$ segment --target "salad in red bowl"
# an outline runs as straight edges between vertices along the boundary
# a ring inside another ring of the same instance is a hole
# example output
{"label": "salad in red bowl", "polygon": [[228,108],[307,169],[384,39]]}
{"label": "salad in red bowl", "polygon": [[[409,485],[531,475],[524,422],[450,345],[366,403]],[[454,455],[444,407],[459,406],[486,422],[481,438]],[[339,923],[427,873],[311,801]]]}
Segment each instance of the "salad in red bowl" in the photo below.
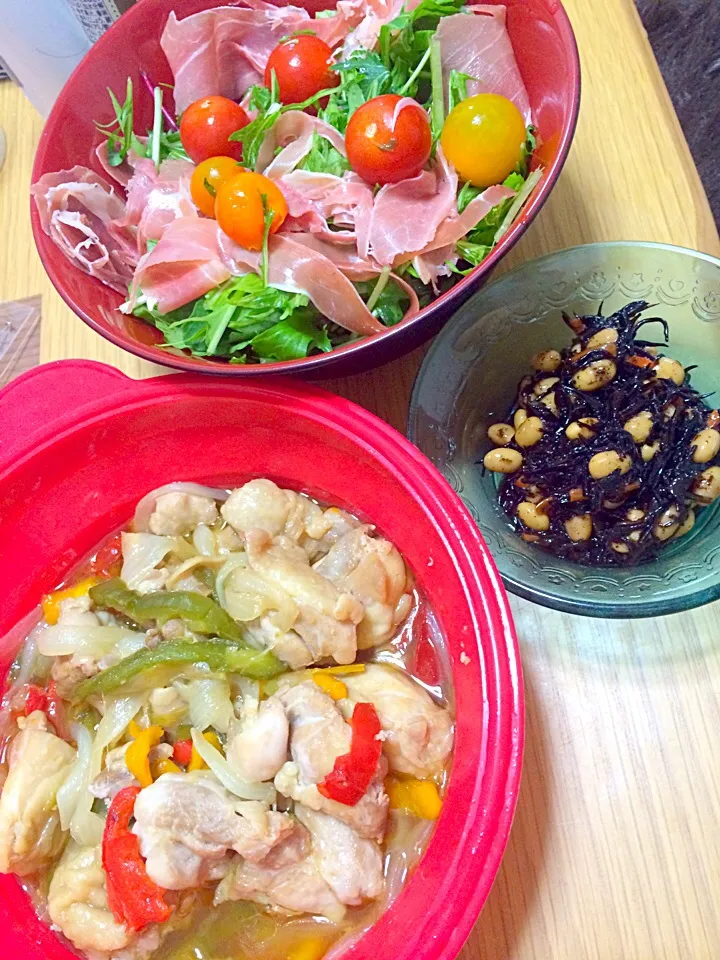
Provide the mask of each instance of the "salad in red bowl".
{"label": "salad in red bowl", "polygon": [[102,134],[91,165],[43,173],[31,187],[41,228],[74,266],[122,295],[118,309],[157,328],[168,351],[237,365],[294,361],[382,333],[417,313],[482,263],[511,226],[543,175],[533,113],[506,26],[505,6],[468,5],[459,0],[340,0],[336,9],[309,14],[304,8],[244,0],[238,5],[211,8],[181,16],[170,10],[159,40],[174,80],[172,87],[145,73],[109,90],[114,117],[86,117]]}

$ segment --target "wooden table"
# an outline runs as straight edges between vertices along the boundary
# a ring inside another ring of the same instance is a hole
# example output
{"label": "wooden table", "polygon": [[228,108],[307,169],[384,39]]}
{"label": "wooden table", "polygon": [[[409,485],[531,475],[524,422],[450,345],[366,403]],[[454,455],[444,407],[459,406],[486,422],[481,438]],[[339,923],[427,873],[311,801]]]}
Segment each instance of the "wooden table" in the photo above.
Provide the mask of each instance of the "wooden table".
{"label": "wooden table", "polygon": [[[498,879],[462,957],[469,960],[716,960],[720,957],[720,757],[720,602],[688,614],[643,621],[596,621],[564,615],[511,598],[524,658],[527,712],[527,738],[523,784],[515,823]],[[720,243],[704,193],[632,0],[566,0],[583,60],[583,98],[580,123],[568,164],[543,214],[497,272],[558,248],[595,240],[638,239],[672,242],[719,255]],[[4,250],[0,266],[0,300],[43,294],[42,360],[85,356],[114,364],[135,378],[161,372],[104,342],[70,313],[45,278],[31,239],[27,202],[31,163],[42,122],[20,92],[7,84],[0,86],[0,121],[8,137],[8,159],[0,177],[0,232]],[[362,378],[331,383],[331,388],[366,405],[403,431],[409,390],[421,356],[421,351]]]}

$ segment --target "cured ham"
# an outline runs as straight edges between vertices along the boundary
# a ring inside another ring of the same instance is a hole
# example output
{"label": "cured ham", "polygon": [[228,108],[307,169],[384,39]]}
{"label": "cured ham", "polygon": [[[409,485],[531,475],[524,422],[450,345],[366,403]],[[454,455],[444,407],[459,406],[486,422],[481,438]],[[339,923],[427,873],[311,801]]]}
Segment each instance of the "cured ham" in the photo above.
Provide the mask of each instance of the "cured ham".
{"label": "cured ham", "polygon": [[[365,335],[382,332],[385,328],[370,312],[350,281],[332,260],[315,249],[295,239],[293,235],[277,234],[269,239],[268,284],[286,292],[305,294],[321,313],[331,321],[354,333]],[[244,273],[248,265],[248,252],[230,242],[224,244],[226,255],[234,250],[239,266],[239,273]]]}
{"label": "cured ham", "polygon": [[514,102],[529,125],[531,118],[528,95],[521,76],[506,27],[506,10],[504,6],[476,5],[466,9],[471,12],[454,14],[441,19],[436,34],[440,43],[443,74],[446,90],[451,70],[466,74],[474,79],[467,83],[468,96],[483,92],[500,94]]}
{"label": "cured ham", "polygon": [[176,111],[180,114],[195,100],[210,95],[221,95],[239,101],[251,85],[262,82],[262,76],[269,54],[282,38],[308,27],[311,19],[305,10],[292,6],[278,7],[260,0],[245,0],[237,6],[222,6],[203,11],[179,20],[172,10],[161,38],[161,45],[171,67],[175,80],[174,95]]}
{"label": "cured ham", "polygon": [[137,227],[136,239],[139,252],[145,252],[148,241],[158,241],[168,224],[176,219],[197,217],[198,213],[190,194],[190,179],[194,166],[189,160],[173,159],[164,161],[157,172],[152,159],[136,158],[133,162],[134,172],[127,186],[127,203],[124,224]]}
{"label": "cured ham", "polygon": [[[495,207],[502,202],[515,196],[515,191],[499,184],[488,188],[470,202],[460,215],[455,211],[440,224],[434,237],[425,247],[417,251],[413,256],[424,255],[432,251],[455,244],[471,230]],[[403,262],[402,257],[397,263]]]}
{"label": "cured ham", "polygon": [[93,171],[85,167],[76,166],[69,170],[45,174],[31,188],[43,229],[75,266],[121,293],[126,293],[137,258],[134,236],[127,228],[117,227],[115,222],[124,220],[125,203],[109,184]]}
{"label": "cured ham", "polygon": [[[365,224],[369,218],[373,203],[372,188],[350,172],[343,177],[300,170],[296,170],[278,181],[288,204],[289,214],[286,229],[293,231],[303,231],[308,230],[331,243],[340,244],[356,243],[358,226],[361,232],[366,229]],[[335,229],[330,228],[328,220],[332,220]]]}
{"label": "cured ham", "polygon": [[133,280],[133,290],[129,305],[131,311],[139,289],[144,295],[146,300],[156,302],[160,312],[167,313],[203,295],[229,278],[231,273],[221,256],[218,241],[218,228],[213,220],[192,217],[176,219],[167,226],[161,239],[151,252],[141,259]]}
{"label": "cured ham", "polygon": [[342,156],[346,157],[345,143],[342,134],[328,123],[301,111],[289,111],[281,116],[267,134],[260,150],[256,169],[272,179],[277,179],[293,171],[312,149],[314,134],[327,140]]}
{"label": "cured ham", "polygon": [[359,254],[364,255],[370,254],[382,266],[405,261],[412,251],[421,249],[433,241],[439,226],[451,213],[455,207],[458,180],[457,175],[447,163],[439,146],[436,161],[432,170],[424,170],[416,177],[382,187],[375,198],[371,213],[367,237],[367,250],[359,245]]}

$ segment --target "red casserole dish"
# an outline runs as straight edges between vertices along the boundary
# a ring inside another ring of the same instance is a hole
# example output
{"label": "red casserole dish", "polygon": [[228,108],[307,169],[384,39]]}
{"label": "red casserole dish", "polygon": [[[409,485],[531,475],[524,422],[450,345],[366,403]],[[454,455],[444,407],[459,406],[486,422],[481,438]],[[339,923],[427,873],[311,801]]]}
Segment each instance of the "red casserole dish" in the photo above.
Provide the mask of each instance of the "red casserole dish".
{"label": "red casserole dish", "polygon": [[[0,636],[33,610],[42,594],[56,585],[104,537],[132,516],[135,503],[148,491],[175,479],[230,485],[261,475],[347,508],[377,524],[406,557],[441,626],[451,661],[457,711],[456,747],[444,809],[423,859],[396,901],[375,926],[344,955],[349,960],[386,957],[395,960],[452,960],[461,948],[489,892],[507,840],[518,793],[523,742],[523,698],[519,653],[506,596],[489,552],[463,504],[427,459],[401,435],[364,409],[324,391],[287,381],[258,381],[250,385],[180,375],[135,382],[109,367],[85,361],[66,361],[39,367],[0,392],[0,574],[4,588]],[[0,956],[31,960],[70,960],[71,954],[39,920],[15,878],[3,875],[0,879]],[[0,647],[0,667],[5,673],[18,644],[5,639]]]}
{"label": "red casserole dish", "polygon": [[[185,370],[238,377],[296,374],[312,378],[338,376],[366,370],[408,352],[435,334],[456,310],[483,283],[497,263],[515,245],[543,206],[560,174],[572,142],[580,103],[580,66],[574,35],[568,18],[559,0],[488,0],[507,6],[507,28],[528,95],[541,145],[534,156],[546,171],[520,216],[489,256],[471,273],[427,307],[383,333],[348,344],[331,352],[296,360],[258,364],[234,364],[163,349],[161,332],[138,318],[120,314],[121,295],[73,267],[41,227],[35,204],[31,203],[33,231],[40,257],[55,288],[78,316],[114,344],[149,361]],[[92,122],[112,120],[106,88],[124,92],[128,75],[137,90],[141,89],[140,70],[145,70],[156,83],[172,83],[172,76],[159,42],[169,11],[174,10],[179,18],[220,4],[220,0],[140,0],[95,44],[68,80],[48,119],[39,144],[32,176],[33,183],[46,173],[86,165],[102,173],[93,150],[103,139]],[[138,131],[152,124],[152,105],[150,97],[136,97],[135,126]],[[311,12],[334,6],[333,0],[295,0]]]}

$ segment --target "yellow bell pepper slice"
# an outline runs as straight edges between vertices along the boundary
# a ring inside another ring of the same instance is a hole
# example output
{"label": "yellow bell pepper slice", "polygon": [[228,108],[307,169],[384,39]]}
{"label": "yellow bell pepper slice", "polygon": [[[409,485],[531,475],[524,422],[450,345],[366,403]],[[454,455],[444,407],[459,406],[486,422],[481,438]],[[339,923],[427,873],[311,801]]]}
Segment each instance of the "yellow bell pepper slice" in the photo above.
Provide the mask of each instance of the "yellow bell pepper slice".
{"label": "yellow bell pepper slice", "polygon": [[92,576],[86,578],[71,586],[51,593],[43,597],[42,602],[42,608],[44,617],[48,624],[53,625],[57,624],[60,613],[60,604],[66,599],[86,596],[91,588],[100,582],[99,578]]}
{"label": "yellow bell pepper slice", "polygon": [[319,671],[312,676],[315,683],[319,687],[335,701],[348,697],[348,691],[346,685],[330,674],[323,673]]}
{"label": "yellow bell pepper slice", "polygon": [[150,767],[149,753],[153,746],[157,745],[165,734],[163,728],[155,725],[142,729],[132,720],[128,730],[134,738],[128,747],[125,754],[125,760],[127,767],[143,788],[149,786],[154,782]]}
{"label": "yellow bell pepper slice", "polygon": [[168,773],[181,773],[182,771],[180,767],[172,760],[167,757],[152,765],[152,770],[153,778],[156,779],[162,775]]}
{"label": "yellow bell pepper slice", "polygon": [[390,775],[385,781],[385,790],[389,797],[391,809],[400,810],[412,816],[428,820],[436,820],[441,811],[442,801],[437,786],[434,781],[411,778],[400,778]]}
{"label": "yellow bell pepper slice", "polygon": [[[193,744],[191,758],[187,768],[187,772],[191,772],[197,770],[207,769],[207,765],[198,752]],[[219,737],[215,731],[210,730],[203,733],[204,739],[222,753],[224,753]]]}
{"label": "yellow bell pepper slice", "polygon": [[325,954],[327,950],[327,942],[319,938],[310,938],[290,950],[287,955],[287,960],[320,960]]}

